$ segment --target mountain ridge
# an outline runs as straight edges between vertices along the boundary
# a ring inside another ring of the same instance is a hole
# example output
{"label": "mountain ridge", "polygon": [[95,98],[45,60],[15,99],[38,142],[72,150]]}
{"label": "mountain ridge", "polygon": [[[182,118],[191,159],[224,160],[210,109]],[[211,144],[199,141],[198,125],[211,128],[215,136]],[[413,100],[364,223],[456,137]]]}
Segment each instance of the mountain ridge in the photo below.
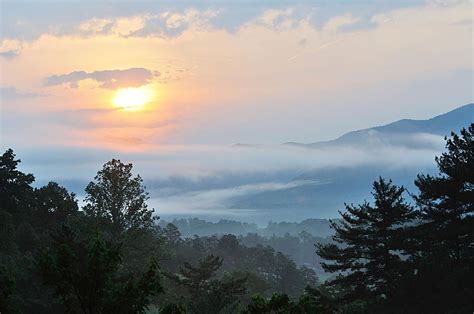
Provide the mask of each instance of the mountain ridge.
{"label": "mountain ridge", "polygon": [[462,127],[467,127],[474,122],[474,104],[470,103],[450,111],[425,120],[402,119],[385,125],[349,132],[331,141],[304,144],[298,143],[286,143],[286,145],[296,146],[309,149],[319,149],[323,152],[333,148],[349,147],[372,154],[379,154],[383,161],[385,153],[381,152],[381,148],[393,148],[404,151],[422,152],[427,166],[407,164],[402,167],[397,167],[389,162],[377,162],[368,160],[364,163],[355,165],[345,164],[306,171],[289,181],[327,182],[323,184],[313,184],[301,185],[278,191],[266,191],[234,200],[230,208],[263,210],[282,219],[303,219],[308,217],[329,218],[337,216],[337,210],[344,209],[344,203],[359,203],[370,198],[370,185],[380,176],[393,179],[396,184],[403,185],[410,191],[414,191],[415,187],[413,183],[418,173],[431,173],[436,171],[434,156],[441,153],[445,144],[441,137],[450,135],[451,131],[458,132]]}
{"label": "mountain ridge", "polygon": [[469,103],[428,119],[401,119],[384,125],[361,129],[349,132],[342,135],[333,140],[308,143],[288,142],[282,145],[288,145],[311,148],[317,148],[326,146],[341,145],[346,145],[355,142],[354,144],[360,144],[365,141],[368,137],[391,135],[393,137],[399,136],[407,134],[424,133],[442,136],[449,136],[451,131],[459,131],[457,128],[461,125],[465,126],[474,121],[474,103]]}

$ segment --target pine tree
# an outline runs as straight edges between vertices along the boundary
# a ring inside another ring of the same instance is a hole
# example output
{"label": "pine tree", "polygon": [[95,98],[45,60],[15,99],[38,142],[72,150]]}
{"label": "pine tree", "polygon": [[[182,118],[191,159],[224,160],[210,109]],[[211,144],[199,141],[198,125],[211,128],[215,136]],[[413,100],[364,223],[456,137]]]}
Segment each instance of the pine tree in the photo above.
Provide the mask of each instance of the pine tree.
{"label": "pine tree", "polygon": [[398,297],[405,302],[409,303],[420,312],[443,313],[472,313],[474,309],[473,301],[474,295],[474,226],[474,123],[469,128],[461,130],[460,135],[452,133],[446,144],[447,151],[436,159],[439,171],[438,175],[419,175],[415,183],[419,190],[419,194],[414,197],[421,212],[420,223],[414,226],[412,238],[416,240],[412,252],[411,262],[414,269],[414,275],[406,281],[399,291],[410,291]]}
{"label": "pine tree", "polygon": [[223,261],[220,257],[212,255],[208,255],[195,266],[185,262],[183,270],[181,269],[180,274],[173,277],[174,280],[186,287],[189,293],[188,309],[193,313],[200,313],[204,314],[211,313],[221,313],[225,308],[226,312],[233,312],[238,301],[238,297],[243,295],[246,291],[245,284],[247,280],[246,276],[238,278],[234,275],[228,274],[219,279],[215,278],[217,270],[221,267]]}
{"label": "pine tree", "polygon": [[181,237],[181,233],[176,225],[172,224],[173,223],[168,223],[164,229],[163,228],[162,232],[167,241],[172,244],[178,243]]}
{"label": "pine tree", "polygon": [[444,255],[455,261],[466,263],[473,260],[474,256],[474,134],[474,122],[469,128],[461,130],[461,136],[452,132],[452,138],[447,139],[446,152],[436,159],[440,174],[436,176],[426,175],[419,175],[415,183],[420,192],[415,198],[421,210],[423,223],[417,229],[423,233],[422,242],[422,249],[425,254]]}
{"label": "pine tree", "polygon": [[317,245],[319,255],[328,261],[321,264],[326,271],[337,273],[338,277],[329,283],[333,286],[343,290],[341,301],[348,303],[358,300],[367,301],[383,301],[390,297],[396,284],[403,277],[403,270],[402,257],[404,253],[403,248],[403,239],[405,231],[404,225],[414,218],[414,209],[403,199],[404,188],[393,185],[391,181],[387,182],[381,178],[373,184],[373,196],[375,200],[375,207],[366,202],[358,206],[346,205],[346,212],[340,212],[342,221],[332,221],[331,225],[335,232],[333,239],[337,244],[323,244]]}

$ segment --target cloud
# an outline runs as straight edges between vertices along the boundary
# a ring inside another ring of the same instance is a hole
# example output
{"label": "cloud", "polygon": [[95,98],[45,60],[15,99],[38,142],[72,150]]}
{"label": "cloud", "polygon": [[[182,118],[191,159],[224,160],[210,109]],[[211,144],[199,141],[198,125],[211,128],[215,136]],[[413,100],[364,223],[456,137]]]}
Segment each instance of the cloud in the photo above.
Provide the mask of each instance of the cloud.
{"label": "cloud", "polygon": [[344,15],[335,17],[330,19],[326,24],[323,29],[324,32],[334,33],[343,28],[356,23],[360,21],[360,18],[353,17],[351,14],[346,14]]}
{"label": "cloud", "polygon": [[23,46],[22,42],[18,40],[13,40],[10,39],[6,40],[0,40],[0,57],[9,60],[7,59],[12,59],[18,56],[20,53]]}
{"label": "cloud", "polygon": [[152,71],[144,68],[130,68],[123,70],[107,70],[90,72],[80,71],[76,71],[66,74],[50,76],[46,78],[45,86],[54,86],[63,84],[67,84],[72,88],[77,88],[80,81],[91,79],[100,83],[100,87],[104,88],[113,89],[127,87],[137,87],[151,83],[153,78],[160,76],[160,73],[156,71]]}
{"label": "cloud", "polygon": [[[139,2],[123,1],[116,3],[87,1],[83,2],[67,2],[61,3],[46,1],[31,2],[17,1],[7,1],[2,4],[2,8],[10,14],[2,16],[2,30],[0,38],[14,38],[26,41],[35,40],[45,34],[60,36],[93,36],[99,34],[125,36],[154,36],[166,38],[173,38],[190,28],[207,25],[213,28],[229,31],[234,31],[263,14],[276,26],[283,26],[282,22],[292,22],[287,13],[288,2],[266,1],[259,3],[246,3],[238,5],[232,2],[213,3],[208,1],[192,2],[192,6],[186,1],[165,2],[143,1]],[[334,3],[328,4],[312,1],[301,1],[292,3],[293,15],[297,10],[304,15],[311,11],[312,16],[311,22],[318,27],[323,25],[334,16],[350,13],[366,18],[378,13],[403,7],[412,7],[426,2],[425,0],[401,1],[359,1],[352,3]],[[273,11],[273,13],[263,13],[267,11]]]}
{"label": "cloud", "polygon": [[0,87],[0,98],[3,100],[12,100],[22,98],[30,98],[46,96],[47,95],[32,92],[20,91],[15,88],[16,87],[9,86],[7,87]]}
{"label": "cloud", "polygon": [[[156,208],[160,215],[178,215],[183,214],[206,215],[261,215],[266,213],[260,210],[245,210],[233,208],[235,200],[265,192],[292,190],[299,187],[308,188],[315,185],[324,185],[329,183],[325,177],[304,178],[296,179],[303,174],[321,170],[328,171],[335,169],[357,169],[372,168],[404,172],[409,171],[423,171],[434,166],[434,157],[443,151],[441,142],[437,148],[429,149],[413,148],[378,143],[359,147],[342,146],[312,149],[285,145],[235,146],[157,146],[146,151],[130,152],[121,152],[104,149],[69,147],[32,147],[16,150],[17,155],[23,160],[22,169],[34,173],[40,185],[50,180],[54,180],[74,190],[79,196],[84,195],[83,188],[93,177],[95,172],[109,159],[118,158],[125,162],[133,162],[135,173],[141,174],[151,195],[150,206]],[[413,134],[411,141],[427,142],[438,141],[438,137],[427,134]]]}
{"label": "cloud", "polygon": [[19,55],[19,51],[17,50],[7,50],[9,51],[4,51],[0,52],[0,57],[7,59],[13,59],[13,58],[18,56]]}
{"label": "cloud", "polygon": [[176,215],[183,214],[210,214],[217,215],[222,214],[241,215],[243,214],[248,215],[250,211],[244,210],[232,210],[228,208],[232,203],[232,199],[238,197],[251,195],[263,192],[284,190],[306,185],[311,184],[317,184],[316,182],[305,180],[299,180],[286,183],[276,182],[269,182],[254,184],[247,184],[226,188],[221,188],[188,192],[180,194],[153,198],[149,202],[151,206],[159,210],[159,214],[172,214]]}
{"label": "cloud", "polygon": [[[145,180],[160,180],[161,184],[170,178],[182,177],[188,180],[202,180],[206,178],[226,176],[233,174],[246,176],[258,173],[260,177],[269,177],[265,174],[287,171],[297,174],[305,171],[338,167],[355,167],[367,165],[378,165],[394,168],[418,167],[433,164],[434,156],[443,151],[444,142],[441,136],[436,136],[429,134],[414,134],[406,137],[411,142],[419,141],[419,146],[412,145],[406,146],[378,143],[357,146],[343,145],[335,147],[306,148],[284,145],[238,146],[208,145],[154,145],[143,151],[119,151],[111,149],[101,149],[89,147],[73,148],[44,146],[41,150],[51,155],[45,159],[54,157],[54,164],[64,164],[79,165],[83,159],[94,164],[93,169],[97,169],[102,164],[112,157],[120,158],[125,161],[134,163],[137,172],[143,174]],[[22,158],[26,162],[37,162],[36,168],[44,165],[44,161],[38,153],[39,148],[29,144],[28,149],[24,149],[26,157]],[[59,168],[49,174],[53,177],[57,176],[61,177],[69,172]],[[428,141],[431,145],[420,145]],[[76,176],[82,177],[82,173],[77,173]],[[239,185],[246,183],[239,180]]]}

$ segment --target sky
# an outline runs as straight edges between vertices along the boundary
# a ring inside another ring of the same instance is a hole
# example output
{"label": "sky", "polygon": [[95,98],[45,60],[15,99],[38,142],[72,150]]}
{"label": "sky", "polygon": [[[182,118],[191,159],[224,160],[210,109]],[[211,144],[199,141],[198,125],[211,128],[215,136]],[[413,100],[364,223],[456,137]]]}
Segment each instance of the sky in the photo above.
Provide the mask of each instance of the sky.
{"label": "sky", "polygon": [[[267,171],[292,169],[314,164],[306,152],[275,151],[271,148],[259,153],[233,155],[228,148],[237,143],[260,144],[276,147],[283,142],[312,142],[331,139],[352,130],[380,125],[404,118],[425,119],[473,101],[473,1],[171,1],[2,1],[0,29],[0,147],[12,147],[24,161],[26,167],[35,171],[45,180],[47,176],[60,177],[67,171],[70,177],[92,176],[98,166],[110,157],[121,156],[129,161],[152,160],[155,166],[141,167],[150,177],[180,175],[195,177],[226,170],[231,172],[252,171],[265,165]],[[50,171],[56,165],[65,165],[62,170]]]}

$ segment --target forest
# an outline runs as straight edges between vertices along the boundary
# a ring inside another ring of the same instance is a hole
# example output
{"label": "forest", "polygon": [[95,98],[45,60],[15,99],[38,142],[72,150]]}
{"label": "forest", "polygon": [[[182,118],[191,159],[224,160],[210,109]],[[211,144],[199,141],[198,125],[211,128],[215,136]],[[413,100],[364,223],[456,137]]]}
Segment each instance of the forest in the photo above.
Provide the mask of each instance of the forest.
{"label": "forest", "polygon": [[[208,224],[203,233],[197,234],[190,231],[191,221],[162,222],[147,203],[149,197],[141,177],[133,172],[133,166],[116,159],[109,160],[85,188],[84,206],[80,207],[76,195],[53,181],[41,187],[34,187],[35,176],[19,170],[20,162],[12,149],[6,150],[0,158],[0,313],[296,313],[474,313],[474,123],[446,138],[446,151],[435,159],[439,172],[435,174],[418,174],[415,183],[417,191],[410,193],[387,178],[375,178],[372,188],[373,199],[359,204],[348,204],[328,226],[317,220],[307,220],[307,224],[320,225],[320,234],[312,233],[295,223],[272,223],[262,230],[253,225],[222,222],[219,228]],[[193,220],[203,226],[207,222]]]}

